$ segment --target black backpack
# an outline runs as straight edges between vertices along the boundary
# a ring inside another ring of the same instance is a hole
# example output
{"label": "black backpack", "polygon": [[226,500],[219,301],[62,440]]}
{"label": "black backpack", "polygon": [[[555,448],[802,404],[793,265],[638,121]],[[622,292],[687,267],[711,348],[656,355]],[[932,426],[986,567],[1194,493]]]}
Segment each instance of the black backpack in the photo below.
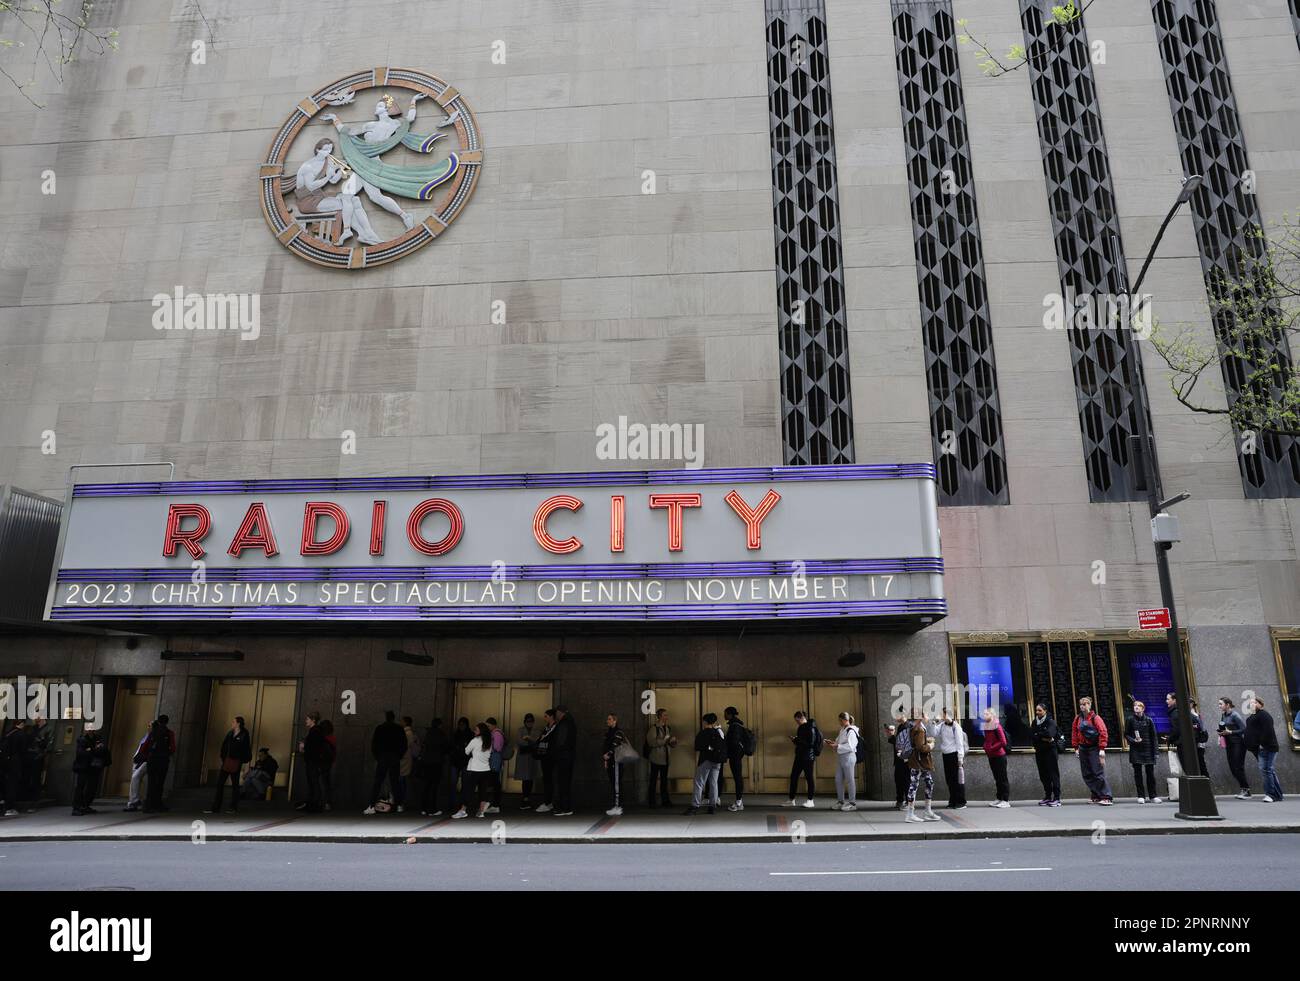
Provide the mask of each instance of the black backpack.
{"label": "black backpack", "polygon": [[712,727],[705,751],[706,759],[711,762],[720,764],[727,761],[728,756],[725,738],[720,730]]}
{"label": "black backpack", "polygon": [[809,724],[811,731],[811,747],[814,758],[820,757],[823,747],[823,735],[815,722],[810,719]]}

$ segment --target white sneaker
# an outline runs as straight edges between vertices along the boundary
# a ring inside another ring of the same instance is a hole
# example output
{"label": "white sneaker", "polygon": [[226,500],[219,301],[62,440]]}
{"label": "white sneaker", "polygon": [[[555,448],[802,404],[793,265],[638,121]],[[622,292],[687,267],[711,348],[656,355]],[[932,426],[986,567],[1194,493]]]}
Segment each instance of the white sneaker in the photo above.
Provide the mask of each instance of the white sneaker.
{"label": "white sneaker", "polygon": [[623,816],[623,808],[620,806],[616,806],[608,809],[605,813],[609,816]]}
{"label": "white sneaker", "polygon": [[1163,803],[1163,799],[1159,797],[1150,798],[1150,802],[1155,804],[1159,804]]}
{"label": "white sneaker", "polygon": [[434,810],[436,811],[429,812],[428,816],[435,817],[440,816],[444,813],[440,810]]}
{"label": "white sneaker", "polygon": [[1145,798],[1141,797],[1137,798],[1137,803],[1141,804],[1145,804],[1147,802]]}
{"label": "white sneaker", "polygon": [[554,813],[556,817],[571,816],[575,813],[572,811],[555,811]]}
{"label": "white sneaker", "polygon": [[10,808],[3,813],[5,817],[17,816],[20,813],[15,809]]}
{"label": "white sneaker", "polygon": [[462,819],[468,817],[467,812],[463,807],[451,816],[453,820],[458,819]]}
{"label": "white sneaker", "polygon": [[376,808],[372,805],[367,807],[363,812],[364,815],[373,815],[377,813]]}
{"label": "white sneaker", "polygon": [[1249,791],[1243,790],[1234,796],[1238,799],[1250,799],[1251,795]]}
{"label": "white sneaker", "polygon": [[1002,802],[995,800],[988,802],[988,806],[993,807],[1000,807]]}
{"label": "white sneaker", "polygon": [[1276,801],[1270,796],[1266,795],[1261,799],[1265,803],[1272,803]]}
{"label": "white sneaker", "polygon": [[815,803],[813,799],[807,799],[802,806],[806,808],[815,808]]}
{"label": "white sneaker", "polygon": [[857,809],[856,803],[852,802],[846,802],[841,809],[843,811],[856,811]]}
{"label": "white sneaker", "polygon": [[908,812],[905,819],[905,822],[912,823],[924,823],[924,819],[912,812]]}
{"label": "white sneaker", "polygon": [[831,810],[841,810],[843,806],[843,802],[838,800],[829,805]]}
{"label": "white sneaker", "polygon": [[996,804],[997,807],[1002,808],[1007,808],[1012,807],[1008,801],[998,801]]}
{"label": "white sneaker", "polygon": [[535,808],[537,813],[549,813],[554,809],[553,805],[544,803]]}
{"label": "white sneaker", "polygon": [[940,821],[941,819],[940,815],[934,813],[933,811],[927,810],[923,815],[923,819],[926,821]]}
{"label": "white sneaker", "polygon": [[405,809],[403,804],[396,807],[396,812],[399,814],[404,813]]}
{"label": "white sneaker", "polygon": [[782,804],[781,806],[786,807],[792,807],[797,806],[795,799],[790,799]]}
{"label": "white sneaker", "polygon": [[490,804],[484,813],[489,814],[500,814],[500,808]]}

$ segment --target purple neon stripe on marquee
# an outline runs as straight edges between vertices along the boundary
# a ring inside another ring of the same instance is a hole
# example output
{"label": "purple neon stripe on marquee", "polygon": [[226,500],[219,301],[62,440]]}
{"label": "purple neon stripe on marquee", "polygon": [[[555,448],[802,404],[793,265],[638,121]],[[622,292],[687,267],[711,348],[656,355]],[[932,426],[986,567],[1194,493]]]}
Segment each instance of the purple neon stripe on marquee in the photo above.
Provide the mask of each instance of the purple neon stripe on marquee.
{"label": "purple neon stripe on marquee", "polygon": [[944,599],[918,598],[902,600],[851,601],[836,603],[764,604],[676,604],[660,606],[641,605],[568,608],[529,606],[505,608],[451,607],[414,607],[410,606],[330,608],[324,607],[123,607],[96,609],[59,607],[51,611],[51,619],[92,621],[101,620],[411,620],[627,620],[631,621],[682,620],[828,618],[870,615],[947,614],[947,605]]}
{"label": "purple neon stripe on marquee", "polygon": [[[785,560],[772,562],[561,565],[532,566],[524,565],[505,566],[500,573],[509,580],[574,579],[713,578],[789,575],[799,571],[795,562]],[[441,567],[312,567],[261,569],[212,568],[205,572],[208,582],[491,580],[495,571],[489,566],[449,566]],[[805,562],[801,570],[807,575],[853,575],[925,573],[944,573],[943,559],[936,557],[912,557],[895,559],[853,560],[821,560]],[[149,568],[145,569],[89,569],[61,570],[58,575],[59,582],[175,582],[191,580],[192,570],[185,568]]]}
{"label": "purple neon stripe on marquee", "polygon": [[904,479],[909,478],[936,479],[935,466],[930,463],[904,464],[865,464],[825,466],[643,471],[608,471],[563,473],[341,478],[316,478],[78,484],[73,489],[73,497],[95,497],[277,493],[335,493],[379,491],[514,488],[542,488],[576,486],[701,484],[717,483],[818,480]]}

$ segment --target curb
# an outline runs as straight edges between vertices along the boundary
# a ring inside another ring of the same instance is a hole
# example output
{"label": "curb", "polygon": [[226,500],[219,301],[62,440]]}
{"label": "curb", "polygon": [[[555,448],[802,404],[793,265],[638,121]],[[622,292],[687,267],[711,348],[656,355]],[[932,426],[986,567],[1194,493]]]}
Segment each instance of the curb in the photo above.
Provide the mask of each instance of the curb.
{"label": "curb", "polygon": [[[826,843],[1017,838],[1092,837],[1092,828],[1039,829],[937,830],[933,832],[884,832],[873,834],[834,833],[810,835],[804,840],[808,843]],[[687,836],[679,835],[610,837],[580,834],[562,837],[530,836],[508,836],[507,843],[538,845],[601,844],[614,845],[641,844],[790,844],[789,834],[762,833],[753,835]],[[494,844],[490,839],[400,834],[384,835],[364,834],[316,835],[289,834],[237,835],[216,833],[206,835],[204,840],[212,842],[340,843],[361,844],[405,844],[409,837],[416,837],[416,844]],[[1273,826],[1233,823],[1224,821],[1166,827],[1156,826],[1105,829],[1106,836],[1137,836],[1211,834],[1277,834],[1300,833],[1300,825]],[[192,841],[191,833],[8,835],[0,836],[0,844],[46,842]]]}

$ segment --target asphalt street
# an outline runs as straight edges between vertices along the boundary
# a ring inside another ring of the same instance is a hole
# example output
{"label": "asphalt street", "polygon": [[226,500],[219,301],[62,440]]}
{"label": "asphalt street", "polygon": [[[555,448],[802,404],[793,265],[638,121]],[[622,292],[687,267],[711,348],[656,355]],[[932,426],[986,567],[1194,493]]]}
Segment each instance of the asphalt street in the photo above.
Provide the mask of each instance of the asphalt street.
{"label": "asphalt street", "polygon": [[1300,881],[1300,851],[1295,834],[1194,835],[1190,836],[1111,836],[1101,843],[1086,837],[830,843],[543,845],[511,844],[375,844],[264,842],[0,842],[0,881],[5,889],[64,890],[486,889],[491,890],[879,890],[953,888],[970,890],[1221,889],[1248,881],[1253,890],[1294,889]]}

